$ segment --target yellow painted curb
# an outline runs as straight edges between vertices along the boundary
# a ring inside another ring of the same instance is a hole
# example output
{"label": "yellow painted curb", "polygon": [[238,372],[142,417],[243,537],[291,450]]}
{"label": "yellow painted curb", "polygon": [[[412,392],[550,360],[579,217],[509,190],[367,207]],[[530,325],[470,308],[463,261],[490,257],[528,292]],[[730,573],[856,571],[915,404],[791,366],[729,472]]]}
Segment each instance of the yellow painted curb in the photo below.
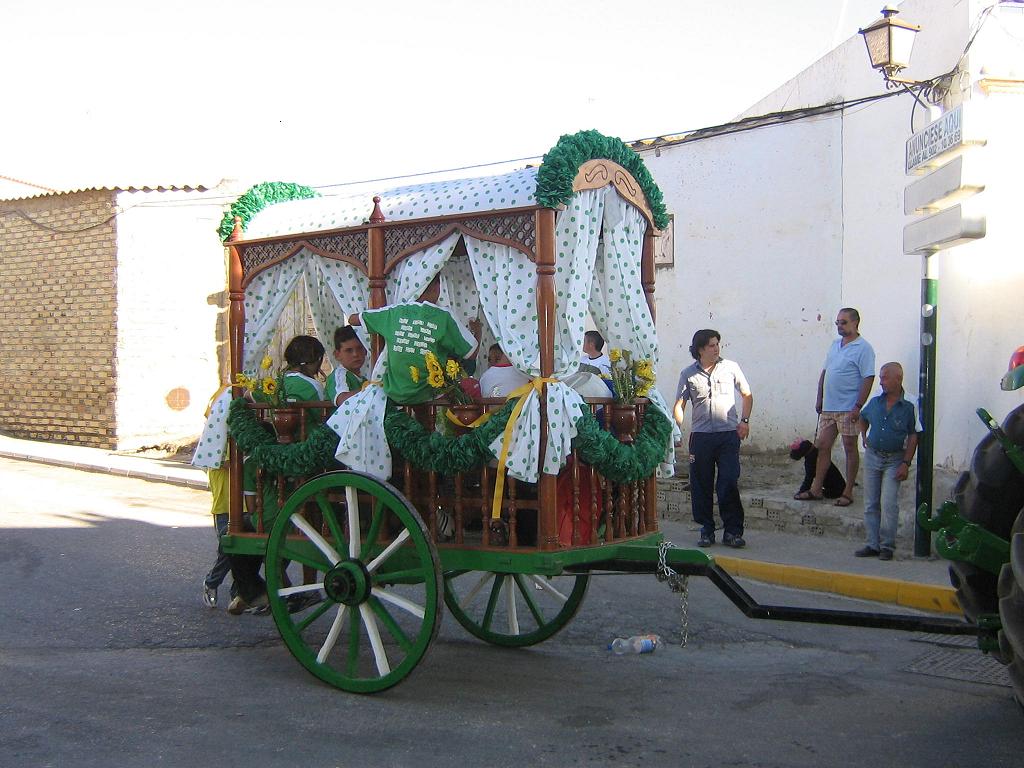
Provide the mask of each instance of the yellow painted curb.
{"label": "yellow painted curb", "polygon": [[962,615],[953,588],[910,582],[887,578],[821,570],[802,566],[780,564],[715,555],[714,560],[733,576],[743,577],[804,590],[826,592],[850,597],[894,604],[926,611]]}

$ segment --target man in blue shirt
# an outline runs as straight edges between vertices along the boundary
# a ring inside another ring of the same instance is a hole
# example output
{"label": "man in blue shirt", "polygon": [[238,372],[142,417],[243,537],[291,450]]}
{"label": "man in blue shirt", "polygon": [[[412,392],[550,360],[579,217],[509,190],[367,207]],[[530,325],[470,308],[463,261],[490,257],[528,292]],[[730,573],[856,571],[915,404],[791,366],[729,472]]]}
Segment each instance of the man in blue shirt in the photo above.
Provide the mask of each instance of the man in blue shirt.
{"label": "man in blue shirt", "polygon": [[879,377],[882,394],[872,399],[860,413],[859,427],[865,451],[865,473],[864,484],[865,504],[864,515],[866,535],[866,545],[854,553],[858,557],[878,556],[879,560],[892,560],[899,517],[898,492],[900,483],[906,479],[917,445],[916,416],[914,406],[903,397],[903,369],[898,362],[890,362],[881,367]]}
{"label": "man in blue shirt", "polygon": [[824,478],[830,464],[832,448],[837,436],[841,436],[846,459],[846,486],[842,494],[835,502],[835,506],[846,507],[852,503],[854,486],[859,468],[859,453],[857,441],[859,416],[873,386],[875,358],[873,348],[859,333],[860,314],[854,308],[844,308],[839,311],[835,323],[839,337],[830,347],[818,382],[816,408],[819,417],[817,445],[819,452],[814,480],[810,488],[794,497],[799,500],[822,500]]}

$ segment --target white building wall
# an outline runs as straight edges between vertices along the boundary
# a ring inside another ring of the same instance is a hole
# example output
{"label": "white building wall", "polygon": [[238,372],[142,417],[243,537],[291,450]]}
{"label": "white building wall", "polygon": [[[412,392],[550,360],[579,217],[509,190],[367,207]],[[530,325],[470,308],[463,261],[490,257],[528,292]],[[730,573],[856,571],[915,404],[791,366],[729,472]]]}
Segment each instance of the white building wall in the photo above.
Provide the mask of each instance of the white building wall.
{"label": "white building wall", "polygon": [[[850,107],[826,117],[803,119],[726,136],[686,141],[642,154],[676,217],[674,269],[658,269],[658,328],[663,350],[660,389],[670,398],[678,369],[689,361],[685,348],[695,328],[712,327],[722,332],[726,356],[740,362],[756,394],[751,446],[756,450],[780,449],[795,436],[813,434],[815,385],[827,345],[836,337],[832,322],[839,307],[854,306],[862,313],[861,332],[875,347],[878,365],[893,359],[904,364],[908,396],[917,397],[922,257],[902,254],[903,226],[914,219],[903,215],[904,145],[911,132],[911,112],[918,130],[932,118],[907,93]],[[983,405],[999,418],[1021,402],[1021,393],[1001,393],[997,384],[1013,349],[1024,342],[1013,321],[1022,288],[1024,225],[1020,211],[1022,163],[1018,139],[1024,96],[1016,94],[985,95],[970,86],[983,72],[1024,77],[1022,8],[1013,7],[993,13],[972,45],[953,99],[968,99],[967,107],[988,112],[991,182],[983,194],[989,221],[987,238],[940,254],[936,464],[963,469],[984,430],[973,411]],[[885,94],[883,78],[869,67],[862,39],[855,36],[742,114],[742,118]],[[921,25],[908,78],[926,79],[953,69],[960,58],[981,11],[992,2],[949,0],[909,1],[901,4],[901,17]]]}
{"label": "white building wall", "polygon": [[712,327],[722,333],[723,355],[738,362],[752,385],[756,414],[750,443],[758,450],[781,448],[799,434],[814,434],[814,388],[825,350],[820,341],[831,327],[841,294],[842,248],[840,118],[825,117],[691,142],[643,157],[675,215],[675,262],[672,268],[658,268],[655,298],[661,351],[659,390],[672,403],[679,371],[693,361],[687,350],[695,330]]}
{"label": "white building wall", "polygon": [[116,199],[120,212],[117,221],[117,393],[116,398],[117,446],[122,451],[189,441],[202,429],[204,409],[219,383],[218,351],[223,343],[222,306],[226,306],[226,259],[216,233],[223,209],[219,202],[197,200],[211,193],[169,191],[151,192],[119,192]]}
{"label": "white building wall", "polygon": [[1024,184],[1024,158],[1020,149],[1020,127],[1024,122],[1024,94],[994,94],[985,98],[975,97],[965,107],[985,109],[987,146],[970,151],[982,154],[986,162],[987,189],[978,195],[987,216],[987,233],[983,239],[937,254],[939,267],[938,380],[935,459],[938,464],[961,467],[986,431],[974,413],[981,406],[1001,421],[1008,412],[1024,402],[1024,391],[1002,392],[998,384],[1013,350],[1024,343],[1024,330],[1021,325],[1021,297],[1024,292],[1024,213],[1021,206]]}

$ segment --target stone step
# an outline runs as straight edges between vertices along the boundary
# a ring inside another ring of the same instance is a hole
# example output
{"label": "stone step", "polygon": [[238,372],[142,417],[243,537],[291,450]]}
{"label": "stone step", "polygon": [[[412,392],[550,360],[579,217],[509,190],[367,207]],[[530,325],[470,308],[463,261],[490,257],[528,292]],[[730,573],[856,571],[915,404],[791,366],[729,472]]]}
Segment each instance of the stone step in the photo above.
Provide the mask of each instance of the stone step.
{"label": "stone step", "polygon": [[[745,528],[751,531],[764,530],[863,541],[864,534],[862,487],[857,483],[854,503],[846,508],[835,507],[833,499],[816,502],[798,501],[792,498],[803,477],[802,467],[796,462],[782,462],[776,456],[754,460],[745,456],[740,488],[745,514]],[[685,473],[686,463],[679,462],[676,469],[684,474],[668,479],[659,480],[657,486],[657,505],[660,518],[691,524],[696,535],[697,527],[692,518],[688,477]],[[897,538],[897,550],[912,551],[913,538],[915,494],[914,473],[900,487],[900,523]],[[936,472],[934,499],[941,501],[947,497],[956,477],[956,473]]]}

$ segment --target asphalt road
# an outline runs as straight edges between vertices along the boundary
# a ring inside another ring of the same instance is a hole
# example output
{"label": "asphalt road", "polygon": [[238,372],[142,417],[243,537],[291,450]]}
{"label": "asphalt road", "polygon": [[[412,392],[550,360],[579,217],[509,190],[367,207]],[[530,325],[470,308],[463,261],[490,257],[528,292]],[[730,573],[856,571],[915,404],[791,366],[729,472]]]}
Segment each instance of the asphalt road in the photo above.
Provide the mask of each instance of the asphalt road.
{"label": "asphalt road", "polygon": [[[907,671],[909,666],[942,648],[915,634],[758,621],[746,619],[707,580],[692,580],[689,605],[689,645],[680,648],[679,599],[650,576],[596,576],[580,613],[560,635],[529,650],[503,650],[470,638],[449,616],[424,662],[405,683],[369,698],[327,688],[298,665],[281,643],[271,618],[206,609],[198,590],[215,548],[205,491],[0,459],[0,768],[11,766],[302,766],[758,766],[1015,766],[1024,765],[1024,718],[1005,687]],[[870,604],[748,583],[744,585],[762,602],[873,610]],[[611,637],[655,631],[671,642],[653,655],[616,657],[604,649]],[[977,651],[944,649],[965,664],[978,661]]]}

